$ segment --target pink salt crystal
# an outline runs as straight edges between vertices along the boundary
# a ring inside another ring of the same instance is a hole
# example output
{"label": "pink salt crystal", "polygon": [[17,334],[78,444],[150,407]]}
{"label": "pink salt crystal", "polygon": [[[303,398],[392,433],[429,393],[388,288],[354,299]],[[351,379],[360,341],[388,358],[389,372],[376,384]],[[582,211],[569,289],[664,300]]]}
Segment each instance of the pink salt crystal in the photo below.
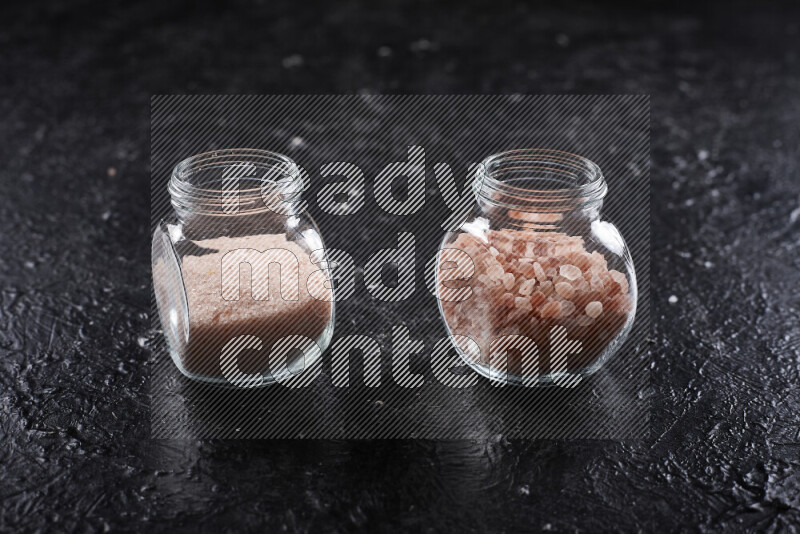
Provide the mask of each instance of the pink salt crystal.
{"label": "pink salt crystal", "polygon": [[533,266],[535,274],[540,283],[543,283],[547,281],[547,276],[542,266],[539,262],[534,262]]}
{"label": "pink salt crystal", "polygon": [[536,277],[536,271],[532,264],[528,263],[519,263],[519,271],[525,278],[532,279]]}
{"label": "pink salt crystal", "polygon": [[570,299],[575,295],[575,290],[571,284],[567,282],[560,282],[555,285],[555,292],[560,296],[565,299]]}
{"label": "pink salt crystal", "polygon": [[600,265],[594,264],[589,268],[588,273],[593,276],[598,276],[604,272],[605,272],[605,269]]}
{"label": "pink salt crystal", "polygon": [[529,299],[522,297],[515,297],[515,306],[518,310],[529,313],[534,309]]}
{"label": "pink salt crystal", "polygon": [[511,241],[499,241],[495,244],[499,252],[503,254],[511,254],[512,250],[512,245]]}
{"label": "pink salt crystal", "polygon": [[577,294],[573,301],[582,309],[590,302],[601,299],[600,294],[601,293],[589,290],[588,291]]}
{"label": "pink salt crystal", "polygon": [[500,253],[495,247],[491,246],[489,248],[490,253],[494,256],[498,256]]}
{"label": "pink salt crystal", "polygon": [[602,292],[604,289],[604,285],[600,277],[596,275],[593,275],[590,281],[590,286],[593,291],[595,291]]}
{"label": "pink salt crystal", "polygon": [[555,256],[563,256],[572,252],[574,249],[572,246],[568,245],[558,245],[552,251]]}
{"label": "pink salt crystal", "polygon": [[603,309],[602,302],[594,301],[587,304],[585,308],[586,315],[590,318],[594,319],[601,315]]}
{"label": "pink salt crystal", "polygon": [[498,278],[494,278],[490,277],[487,275],[488,282],[487,284],[487,288],[503,288],[502,281],[502,276]]}
{"label": "pink salt crystal", "polygon": [[603,267],[605,269],[607,264],[603,255],[596,251],[591,254],[591,260],[594,265]]}
{"label": "pink salt crystal", "polygon": [[540,310],[540,317],[545,318],[555,318],[561,315],[561,303],[557,301],[551,301],[542,306]]}
{"label": "pink salt crystal", "polygon": [[591,265],[590,255],[584,252],[575,252],[570,255],[570,261],[576,266],[583,271],[586,271]]}
{"label": "pink salt crystal", "polygon": [[631,299],[627,294],[622,293],[617,295],[611,299],[610,303],[612,310],[618,313],[627,313],[632,310]]}
{"label": "pink salt crystal", "polygon": [[554,289],[553,284],[551,281],[544,281],[540,286],[540,291],[546,296],[548,296],[553,293]]}
{"label": "pink salt crystal", "polygon": [[588,326],[594,323],[594,320],[590,317],[586,316],[588,315],[580,314],[576,319],[576,324],[583,327]]}
{"label": "pink salt crystal", "polygon": [[582,293],[588,292],[590,288],[588,283],[581,277],[577,279],[573,282],[573,286],[577,292]]}
{"label": "pink salt crystal", "polygon": [[553,267],[549,267],[545,269],[545,272],[548,278],[553,278],[555,277],[557,273],[555,268]]}
{"label": "pink salt crystal", "polygon": [[605,285],[605,292],[606,296],[613,296],[618,294],[622,292],[621,286],[607,273],[603,273],[600,275]]}
{"label": "pink salt crystal", "polygon": [[613,280],[619,284],[623,293],[627,293],[629,288],[628,282],[626,276],[622,273],[618,271],[614,270],[610,270],[609,274]]}
{"label": "pink salt crystal", "polygon": [[508,290],[510,290],[514,287],[515,283],[515,278],[513,274],[511,273],[505,273],[503,277],[503,283],[504,287]]}
{"label": "pink salt crystal", "polygon": [[526,296],[530,296],[534,288],[536,283],[535,279],[531,279],[525,281],[520,284],[519,291],[520,295]]}
{"label": "pink salt crystal", "polygon": [[503,268],[500,264],[495,264],[487,268],[486,273],[490,278],[499,280],[504,274],[505,272]]}
{"label": "pink salt crystal", "polygon": [[566,300],[561,302],[561,316],[565,316],[564,317],[572,315],[576,310],[576,306],[570,301]]}
{"label": "pink salt crystal", "polygon": [[544,303],[547,299],[546,295],[540,291],[536,291],[531,294],[530,301],[533,307],[533,308],[537,308]]}
{"label": "pink salt crystal", "polygon": [[561,266],[559,271],[560,275],[570,280],[575,280],[583,275],[580,268],[570,264],[566,264]]}

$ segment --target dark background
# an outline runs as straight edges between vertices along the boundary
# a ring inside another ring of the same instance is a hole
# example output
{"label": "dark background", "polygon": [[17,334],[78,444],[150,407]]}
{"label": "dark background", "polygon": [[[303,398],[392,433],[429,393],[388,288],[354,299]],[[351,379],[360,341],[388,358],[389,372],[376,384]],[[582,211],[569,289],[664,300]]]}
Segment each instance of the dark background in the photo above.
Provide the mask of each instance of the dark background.
{"label": "dark background", "polygon": [[[10,531],[200,530],[403,531],[797,530],[800,523],[799,311],[800,175],[800,10],[788,3],[599,5],[561,1],[552,7],[493,2],[434,7],[419,3],[356,4],[232,2],[223,10],[188,2],[32,2],[0,6],[0,274],[0,529]],[[377,441],[149,441],[149,103],[152,93],[648,93],[652,110],[652,413],[650,438],[636,441],[509,441],[501,435],[483,442]]]}

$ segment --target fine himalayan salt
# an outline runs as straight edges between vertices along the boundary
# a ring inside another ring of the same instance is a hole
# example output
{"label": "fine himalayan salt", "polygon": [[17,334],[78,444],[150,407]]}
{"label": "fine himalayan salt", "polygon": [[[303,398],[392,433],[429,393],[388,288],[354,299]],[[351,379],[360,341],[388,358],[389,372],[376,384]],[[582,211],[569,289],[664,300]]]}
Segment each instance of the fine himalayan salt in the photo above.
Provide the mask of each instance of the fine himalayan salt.
{"label": "fine himalayan salt", "polygon": [[[546,372],[549,363],[551,330],[558,325],[566,328],[569,340],[581,341],[581,352],[567,355],[569,369],[579,369],[590,365],[623,327],[633,309],[627,276],[621,272],[609,269],[605,256],[598,252],[587,252],[582,237],[553,232],[505,230],[489,231],[480,238],[464,232],[445,248],[462,249],[472,260],[476,270],[469,282],[472,292],[471,297],[463,301],[442,302],[445,318],[453,333],[471,337],[481,349],[480,362],[489,363],[489,348],[492,341],[506,335],[523,335],[535,341],[540,359],[540,372]],[[509,355],[509,372],[521,365],[514,353]]]}
{"label": "fine himalayan salt", "polygon": [[[190,373],[213,377],[220,377],[220,358],[224,346],[234,337],[248,335],[260,338],[262,345],[261,350],[246,350],[238,353],[237,362],[240,370],[245,373],[263,373],[267,371],[271,346],[280,338],[292,335],[303,336],[315,341],[321,337],[331,318],[332,300],[326,271],[313,262],[309,254],[296,243],[288,241],[283,234],[235,237],[222,237],[193,242],[196,246],[212,251],[201,255],[189,255],[182,258],[182,269],[189,310],[189,339],[181,357],[184,368]],[[242,251],[246,249],[261,251],[277,250],[285,258],[288,251],[298,260],[274,265],[262,269],[249,251],[241,259],[250,259],[250,263],[224,262],[227,272],[222,272],[223,256],[230,251]],[[238,285],[238,300],[235,291],[223,294],[223,287],[235,290]]]}

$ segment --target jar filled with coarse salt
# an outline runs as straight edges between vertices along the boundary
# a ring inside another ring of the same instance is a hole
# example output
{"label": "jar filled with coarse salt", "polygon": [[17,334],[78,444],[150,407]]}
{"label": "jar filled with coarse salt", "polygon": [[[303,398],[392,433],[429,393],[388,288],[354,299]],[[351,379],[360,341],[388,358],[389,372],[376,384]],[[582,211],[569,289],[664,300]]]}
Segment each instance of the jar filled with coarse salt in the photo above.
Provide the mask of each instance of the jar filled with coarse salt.
{"label": "jar filled with coarse salt", "polygon": [[440,311],[457,350],[468,365],[492,380],[529,385],[555,382],[562,385],[578,382],[575,378],[595,372],[621,346],[633,324],[636,309],[637,291],[633,262],[628,247],[615,226],[601,219],[600,211],[608,187],[599,166],[581,156],[553,150],[525,149],[495,154],[482,161],[473,184],[476,206],[458,230],[448,233],[443,240],[436,269]]}
{"label": "jar filled with coarse salt", "polygon": [[316,362],[331,340],[334,320],[333,290],[323,242],[318,227],[302,207],[303,171],[288,157],[268,151],[251,149],[231,149],[195,155],[179,163],[173,170],[168,187],[174,214],[157,225],[152,242],[152,271],[157,308],[172,359],[182,374],[199,381],[243,387],[260,386],[293,377]]}

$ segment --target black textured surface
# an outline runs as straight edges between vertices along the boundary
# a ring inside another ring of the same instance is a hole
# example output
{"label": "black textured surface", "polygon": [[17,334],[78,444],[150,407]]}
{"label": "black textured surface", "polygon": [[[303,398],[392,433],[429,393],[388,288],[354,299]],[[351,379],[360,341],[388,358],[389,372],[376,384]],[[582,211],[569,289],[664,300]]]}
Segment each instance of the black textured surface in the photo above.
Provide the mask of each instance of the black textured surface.
{"label": "black textured surface", "polygon": [[[797,46],[800,12],[791,6],[702,8],[700,12],[570,6],[559,11],[515,5],[437,9],[393,2],[380,10],[342,3],[329,10],[237,2],[227,11],[200,10],[193,2],[3,6],[0,64],[1,170],[0,433],[0,530],[238,530],[248,527],[275,530],[351,531],[698,530],[793,530],[800,522],[798,247],[800,240],[800,73]],[[487,442],[158,442],[149,440],[147,342],[149,323],[148,104],[151,93],[360,92],[651,93],[653,152],[653,406],[651,439],[633,442],[509,442],[501,436]]]}

